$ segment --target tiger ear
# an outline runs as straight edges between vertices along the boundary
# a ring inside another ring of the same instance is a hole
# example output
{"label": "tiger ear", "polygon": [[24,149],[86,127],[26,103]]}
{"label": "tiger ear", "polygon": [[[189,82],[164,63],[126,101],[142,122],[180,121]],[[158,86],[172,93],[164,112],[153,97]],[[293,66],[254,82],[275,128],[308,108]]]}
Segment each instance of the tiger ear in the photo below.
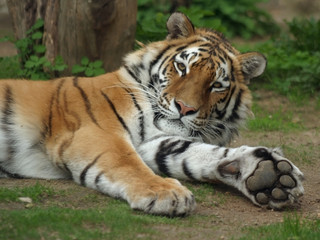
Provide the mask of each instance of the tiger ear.
{"label": "tiger ear", "polygon": [[244,75],[245,80],[249,83],[250,79],[260,76],[264,71],[266,67],[267,63],[267,61],[266,57],[262,54],[258,52],[250,52],[242,54],[241,54],[237,56],[238,59],[240,63],[242,72]]}
{"label": "tiger ear", "polygon": [[171,39],[186,38],[190,36],[194,35],[195,31],[194,27],[192,23],[187,16],[182,13],[178,12],[172,14],[169,18],[167,22],[167,28],[168,32],[167,39],[169,40]]}

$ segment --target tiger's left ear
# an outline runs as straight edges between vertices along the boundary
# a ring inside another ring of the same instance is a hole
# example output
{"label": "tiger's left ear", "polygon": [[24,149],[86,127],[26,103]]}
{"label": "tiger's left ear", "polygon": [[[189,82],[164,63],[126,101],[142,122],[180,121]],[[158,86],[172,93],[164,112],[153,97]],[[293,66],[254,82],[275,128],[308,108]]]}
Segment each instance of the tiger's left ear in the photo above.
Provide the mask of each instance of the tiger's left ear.
{"label": "tiger's left ear", "polygon": [[249,83],[252,78],[260,76],[264,71],[266,67],[267,63],[267,61],[266,57],[262,54],[258,52],[249,52],[247,53],[241,54],[237,56],[238,60],[240,63],[242,72],[247,83]]}
{"label": "tiger's left ear", "polygon": [[167,22],[167,28],[168,32],[167,39],[169,40],[171,39],[186,38],[190,36],[194,35],[195,31],[194,27],[192,23],[187,16],[182,13],[178,12],[172,14],[169,18]]}

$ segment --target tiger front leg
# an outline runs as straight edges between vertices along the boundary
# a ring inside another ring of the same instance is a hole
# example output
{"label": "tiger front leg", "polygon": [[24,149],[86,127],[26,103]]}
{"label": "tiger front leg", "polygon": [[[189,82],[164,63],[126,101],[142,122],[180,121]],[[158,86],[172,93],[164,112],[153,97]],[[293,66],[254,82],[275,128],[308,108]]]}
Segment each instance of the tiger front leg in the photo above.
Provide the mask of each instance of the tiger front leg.
{"label": "tiger front leg", "polygon": [[227,148],[201,143],[189,141],[179,137],[160,136],[143,143],[140,147],[139,153],[147,164],[156,172],[180,179],[186,179],[207,182],[219,181],[236,188],[251,200],[255,204],[261,206],[268,206],[275,209],[279,209],[292,204],[297,201],[304,191],[302,185],[303,175],[299,169],[292,163],[281,155],[277,150],[258,147],[253,147],[243,146],[239,148]]}
{"label": "tiger front leg", "polygon": [[84,186],[92,188],[110,196],[126,200],[133,209],[141,210],[147,213],[160,215],[173,216],[182,216],[187,215],[192,212],[196,205],[192,193],[177,180],[169,178],[163,178],[153,173],[151,169],[143,162],[130,143],[122,139],[106,136],[98,132],[91,131],[89,136],[83,131],[79,130],[72,138],[72,144],[64,146],[63,153],[60,149],[61,160],[59,165],[63,167],[71,174],[74,181]]}

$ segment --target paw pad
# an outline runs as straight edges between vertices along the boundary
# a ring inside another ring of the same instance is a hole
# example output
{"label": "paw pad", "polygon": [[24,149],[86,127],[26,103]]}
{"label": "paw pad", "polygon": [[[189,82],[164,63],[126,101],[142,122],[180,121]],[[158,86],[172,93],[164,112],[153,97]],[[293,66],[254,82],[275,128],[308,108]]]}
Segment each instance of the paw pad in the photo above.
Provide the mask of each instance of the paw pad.
{"label": "paw pad", "polygon": [[277,168],[283,173],[290,173],[292,171],[292,167],[288,162],[284,161],[280,161],[277,165]]}
{"label": "paw pad", "polygon": [[291,164],[284,160],[280,161],[276,164],[271,160],[264,160],[259,163],[257,168],[253,174],[248,178],[246,182],[248,190],[254,194],[257,202],[262,205],[270,205],[270,203],[274,201],[279,202],[285,202],[289,199],[287,190],[296,187],[296,181],[290,176],[292,172],[293,168]]}
{"label": "paw pad", "polygon": [[281,175],[279,182],[280,180],[280,182],[283,186],[292,188],[295,187],[296,184],[294,180],[288,175],[283,175],[282,177]]}
{"label": "paw pad", "polygon": [[274,169],[274,165],[272,161],[270,160],[266,160],[268,161],[261,161],[259,164],[257,169],[252,176],[247,179],[247,186],[250,191],[255,191],[263,189],[272,187],[276,181],[277,179],[277,175],[275,170]]}

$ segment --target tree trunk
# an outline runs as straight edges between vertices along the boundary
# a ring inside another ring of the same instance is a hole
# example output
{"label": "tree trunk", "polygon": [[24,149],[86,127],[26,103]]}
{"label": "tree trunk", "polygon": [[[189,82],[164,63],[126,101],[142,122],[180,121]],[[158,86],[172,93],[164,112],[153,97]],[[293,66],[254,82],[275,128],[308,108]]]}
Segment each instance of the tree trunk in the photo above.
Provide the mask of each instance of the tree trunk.
{"label": "tree trunk", "polygon": [[137,0],[22,0],[6,0],[10,13],[16,38],[19,39],[26,36],[26,32],[35,22],[39,17],[45,21],[44,28],[43,43],[46,47],[46,57],[52,62],[57,55],[61,56],[69,67],[69,74],[73,65],[80,63],[82,57],[87,57],[92,61],[99,59],[104,62],[104,67],[106,71],[111,71],[116,69],[120,66],[123,55],[130,51],[133,47],[136,27]]}

